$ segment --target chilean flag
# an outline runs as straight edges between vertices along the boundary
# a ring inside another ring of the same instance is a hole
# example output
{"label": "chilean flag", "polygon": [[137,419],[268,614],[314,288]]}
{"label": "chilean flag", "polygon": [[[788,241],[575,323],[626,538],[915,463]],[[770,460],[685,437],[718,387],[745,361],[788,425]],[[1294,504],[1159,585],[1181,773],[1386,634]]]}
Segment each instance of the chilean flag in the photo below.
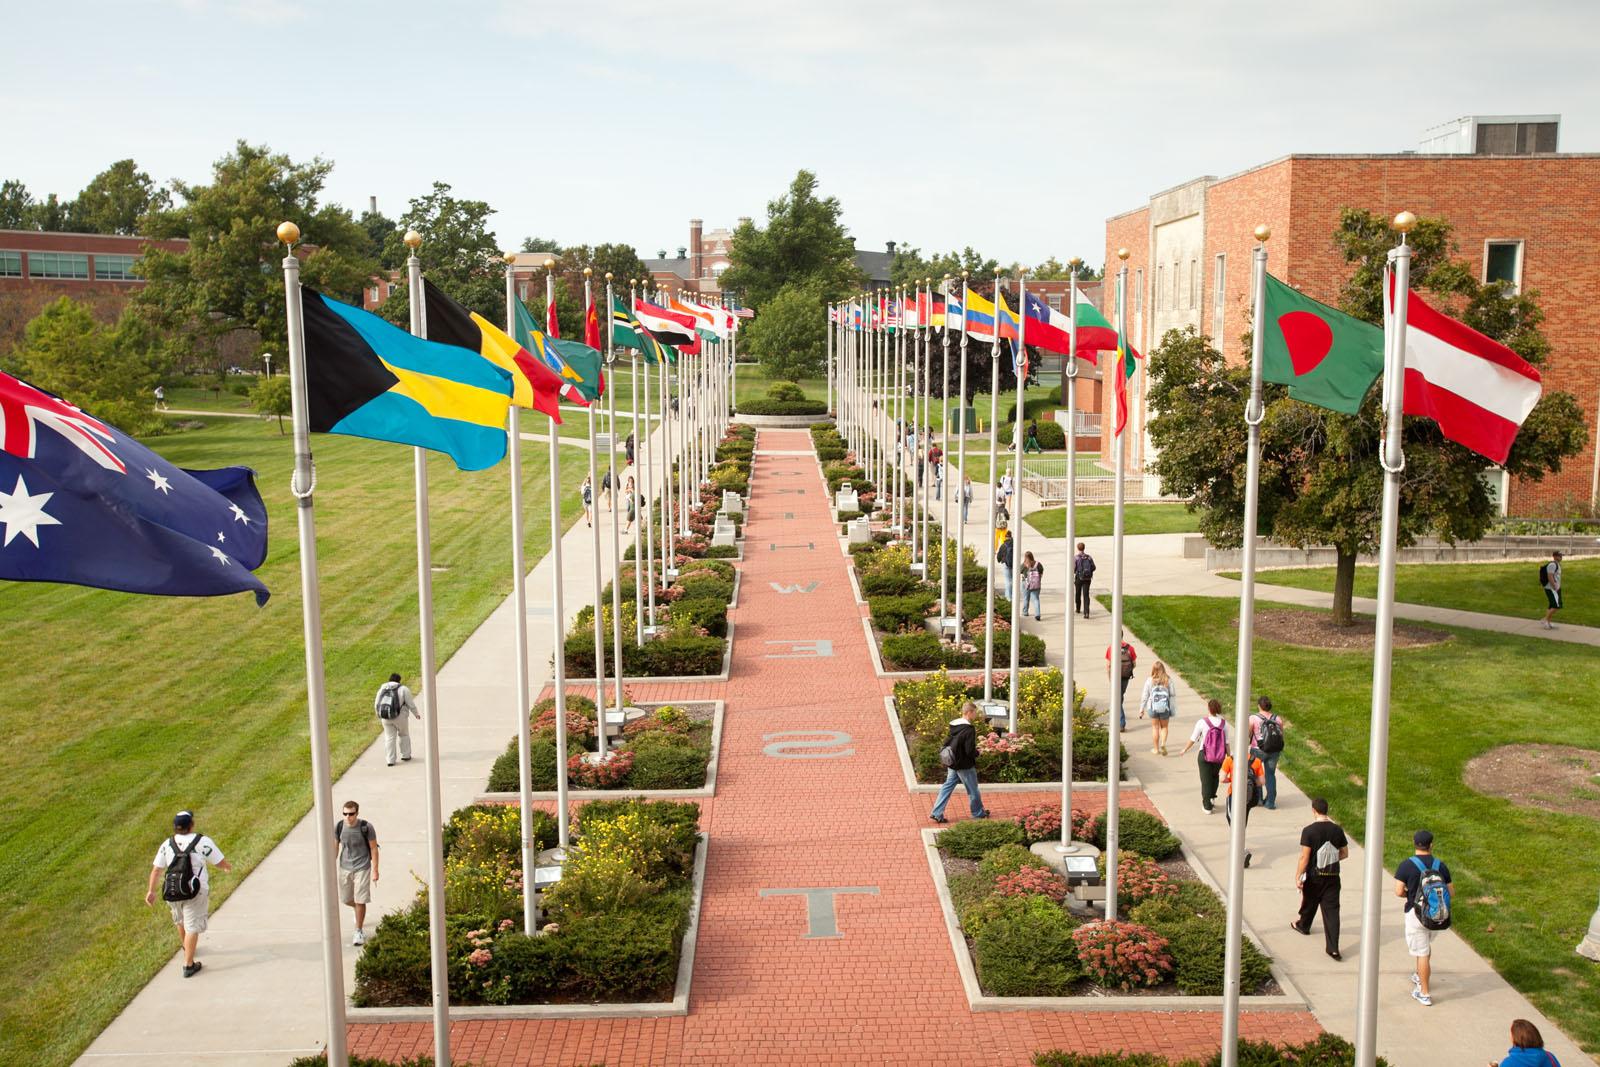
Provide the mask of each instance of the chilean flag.
{"label": "chilean flag", "polygon": [[[1520,427],[1542,395],[1542,380],[1536,369],[1507,347],[1430,307],[1415,290],[1409,292],[1405,344],[1403,413],[1436,420],[1443,436],[1499,464],[1504,464]],[[1389,295],[1393,301],[1392,277]]]}

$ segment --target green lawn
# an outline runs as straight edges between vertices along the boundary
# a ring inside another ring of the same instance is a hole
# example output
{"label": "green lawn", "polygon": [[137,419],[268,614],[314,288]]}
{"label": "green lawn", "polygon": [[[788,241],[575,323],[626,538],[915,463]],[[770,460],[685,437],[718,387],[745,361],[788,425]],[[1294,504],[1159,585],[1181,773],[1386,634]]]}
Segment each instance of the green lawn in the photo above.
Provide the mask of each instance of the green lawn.
{"label": "green lawn", "polygon": [[[1452,641],[1395,652],[1385,861],[1390,871],[1410,853],[1411,834],[1420,827],[1434,831],[1438,855],[1452,868],[1457,906],[1453,926],[1513,984],[1591,1053],[1600,1050],[1600,970],[1573,953],[1594,909],[1594,856],[1600,853],[1600,821],[1582,815],[1531,809],[1470,790],[1463,783],[1463,767],[1471,758],[1500,745],[1531,742],[1595,747],[1594,718],[1574,703],[1574,686],[1594,677],[1594,652],[1589,647],[1455,628]],[[1363,833],[1372,665],[1370,653],[1299,648],[1257,638],[1254,668],[1255,690],[1270,694],[1289,724],[1282,768],[1306,793],[1328,797],[1334,817],[1356,838]],[[1204,695],[1215,696],[1231,708],[1236,650],[1234,605],[1212,598],[1131,598],[1125,601],[1126,623]],[[1399,936],[1399,907],[1385,886],[1385,953],[1392,960],[1405,952]],[[1351,938],[1357,924],[1353,881],[1345,891]]]}
{"label": "green lawn", "polygon": [[[1538,581],[1538,561],[1507,563],[1409,564],[1397,567],[1396,598],[1400,602],[1526,618],[1541,618],[1548,604]],[[1563,562],[1563,594],[1571,605],[1557,613],[1558,623],[1600,627],[1600,559],[1571,559]],[[1260,571],[1257,575],[1258,583],[1332,592],[1334,567]],[[1358,566],[1354,586],[1355,597],[1376,597],[1377,566]],[[1226,576],[1237,577],[1237,571]]]}
{"label": "green lawn", "polygon": [[[172,954],[174,940],[165,907],[146,908],[142,898],[150,861],[175,811],[188,806],[236,865],[236,873],[215,875],[213,908],[310,808],[308,742],[295,519],[288,494],[291,440],[256,420],[218,419],[206,428],[152,440],[152,446],[179,465],[201,468],[243,463],[255,467],[272,523],[269,556],[259,573],[274,595],[262,609],[247,595],[202,599],[145,597],[69,586],[0,582],[0,626],[6,636],[7,743],[0,752],[0,938],[9,947],[0,977],[0,1063],[69,1064]],[[411,448],[319,435],[317,510],[333,766],[336,777],[376,736],[370,697],[378,681],[394,670],[414,679],[418,666]],[[435,593],[439,663],[444,663],[510,590],[506,467],[465,475],[441,457],[429,466]],[[524,451],[527,559],[540,559],[548,545],[546,453]],[[579,452],[563,450],[565,482],[577,484]],[[566,520],[576,512],[577,494],[568,491],[562,506]]]}
{"label": "green lawn", "polygon": [[[1124,528],[1127,535],[1195,532],[1199,528],[1197,515],[1190,513],[1183,503],[1144,503],[1125,505]],[[1076,510],[1076,537],[1107,536],[1113,533],[1113,505],[1079,505]],[[1025,514],[1026,522],[1045,537],[1065,537],[1065,507],[1056,507]]]}
{"label": "green lawn", "polygon": [[257,376],[229,376],[227,389],[219,391],[203,387],[169,387],[165,389],[167,405],[172,409],[229,412],[253,412],[254,408],[248,396],[241,396],[231,391],[234,385],[242,385],[252,389],[257,382]]}

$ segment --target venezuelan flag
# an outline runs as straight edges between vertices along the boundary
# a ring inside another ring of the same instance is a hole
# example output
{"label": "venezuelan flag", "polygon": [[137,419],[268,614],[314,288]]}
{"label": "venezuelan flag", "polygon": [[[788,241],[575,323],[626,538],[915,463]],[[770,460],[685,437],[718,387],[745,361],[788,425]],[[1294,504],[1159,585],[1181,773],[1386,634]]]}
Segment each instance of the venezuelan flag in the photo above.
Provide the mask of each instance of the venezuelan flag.
{"label": "venezuelan flag", "polygon": [[429,339],[474,351],[512,375],[512,405],[542,411],[559,424],[559,393],[562,383],[558,376],[540,363],[516,341],[482,317],[459,304],[425,279],[424,283],[426,331]]}
{"label": "venezuelan flag", "polygon": [[495,465],[504,457],[507,444],[506,423],[513,390],[511,373],[462,347],[417,338],[382,319],[302,286],[302,298],[310,430],[418,446],[450,455],[460,470],[479,470]]}

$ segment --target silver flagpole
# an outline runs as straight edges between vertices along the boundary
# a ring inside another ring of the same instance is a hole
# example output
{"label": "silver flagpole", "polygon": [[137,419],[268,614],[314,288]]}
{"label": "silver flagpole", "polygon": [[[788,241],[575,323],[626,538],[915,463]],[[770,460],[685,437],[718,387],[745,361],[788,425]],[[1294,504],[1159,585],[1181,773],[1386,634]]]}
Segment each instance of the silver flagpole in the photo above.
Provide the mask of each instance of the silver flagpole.
{"label": "silver flagpole", "polygon": [[[1013,367],[1017,380],[1014,419],[1013,448],[1015,456],[1015,505],[1011,510],[1010,527],[1013,533],[1011,619],[1008,700],[1009,707],[1008,730],[1014,733],[1018,730],[1018,708],[1021,620],[1020,606],[1024,598],[1024,581],[1022,573],[1022,513],[1023,509],[1020,474],[1023,451],[1023,419],[1025,403],[1025,378],[1019,362],[1025,357],[1026,290],[1025,285],[1026,268],[1019,268],[1019,282],[1017,318],[1018,337]],[[998,338],[1000,295],[997,287],[996,298],[996,329]]]}
{"label": "silver flagpole", "polygon": [[[911,557],[913,564],[923,562],[922,577],[927,577],[925,562],[920,555],[920,518],[918,512],[917,450],[923,446],[920,431],[919,402],[921,390],[920,329],[913,331],[908,324],[909,315],[904,297],[902,299],[901,319],[903,331],[908,334],[905,345],[911,364],[906,376],[911,387],[908,425],[902,430],[909,430],[909,436],[903,435],[903,440],[916,442],[916,448],[908,447],[903,465],[905,473],[913,485],[905,504],[911,540]],[[919,291],[914,284],[912,301]]]}
{"label": "silver flagpole", "polygon": [[[611,541],[613,553],[612,594],[613,617],[612,622],[614,692],[614,714],[619,732],[625,720],[623,695],[624,677],[623,658],[621,591],[621,572],[622,558],[620,528],[621,496],[621,475],[616,466],[615,377],[616,356],[612,334],[609,327],[606,332],[605,358],[609,379],[605,390],[608,418],[612,431],[608,438],[607,467],[612,473]],[[606,305],[609,314],[613,293],[613,274],[606,272]],[[606,716],[601,713],[600,734],[605,734]],[[597,709],[603,707],[603,702],[597,700]]]}
{"label": "silver flagpole", "polygon": [[[295,464],[291,488],[296,504],[303,607],[303,626],[309,718],[314,821],[320,834],[337,821],[332,812],[331,771],[314,513],[315,472],[309,444],[308,412],[299,260],[292,251],[301,234],[297,225],[286,221],[277,227],[277,235],[287,251],[282,263],[285,287]],[[334,853],[321,846],[316,851],[322,942],[323,981],[327,1032],[327,1060],[330,1065],[348,1065],[346,1011]]]}
{"label": "silver flagpole", "polygon": [[[592,626],[594,649],[594,704],[597,721],[597,740],[596,761],[604,760],[607,752],[607,739],[605,735],[606,704],[605,681],[607,652],[603,623],[603,581],[601,555],[601,531],[598,509],[601,487],[597,466],[598,437],[595,429],[603,411],[592,403],[587,412],[589,451],[588,463],[589,477],[592,487],[592,514],[591,535],[593,558],[592,572],[593,594],[593,609]],[[585,313],[592,302],[592,267],[584,267]],[[611,503],[614,515],[616,493],[613,489]]]}
{"label": "silver flagpole", "polygon": [[[446,948],[441,789],[438,745],[439,729],[431,576],[431,541],[429,516],[427,454],[419,447],[414,448],[414,468],[422,693],[425,724],[425,783],[426,787],[430,956],[435,1062],[443,1067],[450,1064],[448,964]],[[423,238],[415,231],[408,231],[403,240],[412,251],[407,260],[411,334],[426,338],[425,308],[420,260],[415,253]]]}
{"label": "silver flagpole", "polygon": [[[1250,396],[1245,415],[1247,430],[1247,472],[1243,516],[1243,538],[1236,680],[1232,795],[1228,799],[1231,817],[1225,960],[1223,1028],[1221,1049],[1223,1067],[1237,1067],[1238,1057],[1244,875],[1251,756],[1249,722],[1252,689],[1255,576],[1259,496],[1260,426],[1264,414],[1262,395],[1265,284],[1269,227],[1261,224],[1254,231],[1258,244],[1254,252],[1251,379]],[[1245,779],[1246,787],[1238,786],[1240,777]]]}
{"label": "silver flagpole", "polygon": [[[566,698],[563,545],[560,491],[561,470],[559,426],[553,418],[548,425],[548,463],[549,469],[552,582],[552,635],[554,640],[553,671],[554,708],[556,720],[556,755],[558,848],[563,858],[570,843],[569,834]],[[555,260],[546,258],[546,307],[553,303]],[[529,877],[524,866],[524,880]],[[524,780],[531,780],[531,771]]]}
{"label": "silver flagpole", "polygon": [[[644,609],[645,601],[644,578],[648,573],[640,533],[644,525],[644,517],[640,512],[640,501],[644,498],[642,473],[646,439],[651,425],[648,416],[649,396],[645,390],[646,411],[642,422],[639,408],[641,359],[630,349],[629,360],[632,413],[633,458],[629,465],[629,475],[633,482],[629,503],[634,515],[630,530],[633,550],[635,578],[635,615],[636,647],[642,647],[644,635]],[[607,315],[608,330],[614,330],[614,311],[608,299]],[[630,302],[634,281],[630,278]]]}
{"label": "silver flagpole", "polygon": [[[652,635],[656,625],[657,552],[655,522],[655,510],[659,492],[656,479],[656,449],[651,439],[652,433],[648,432],[639,439],[644,448],[641,453],[644,460],[645,485],[643,514],[640,518],[645,530],[645,555],[643,561],[649,579],[647,583],[648,607],[648,625]],[[643,391],[645,395],[647,432],[654,429],[647,415],[652,402],[650,368],[651,364],[650,351],[644,348],[641,352],[643,368]],[[668,425],[664,408],[656,397],[655,402],[658,409],[658,422],[665,436]],[[637,295],[630,291],[630,312],[636,307]],[[647,339],[641,335],[640,341],[647,344]]]}
{"label": "silver flagpole", "polygon": [[[943,279],[941,295],[945,298],[946,312],[941,335],[941,376],[942,398],[941,425],[941,454],[938,474],[941,511],[939,616],[940,620],[940,635],[943,639],[946,620],[954,616],[947,609],[947,600],[949,569],[949,501],[952,489],[948,475],[949,402],[949,327],[948,306],[950,275],[946,274]],[[954,637],[959,642],[959,632]],[[958,540],[958,557],[960,549]]]}
{"label": "silver flagpole", "polygon": [[994,274],[991,361],[990,479],[988,539],[985,548],[988,560],[988,579],[986,588],[984,707],[986,718],[990,714],[993,697],[995,591],[998,517],[997,505],[1000,476],[998,465],[998,403],[1000,346],[998,302],[1001,276],[998,270]]}
{"label": "silver flagpole", "polygon": [[1072,840],[1071,809],[1073,782],[1073,745],[1075,697],[1075,630],[1076,612],[1074,562],[1075,537],[1076,449],[1076,382],[1078,376],[1076,322],[1077,290],[1077,273],[1082,261],[1075,257],[1069,261],[1070,270],[1068,316],[1069,350],[1063,361],[1066,406],[1069,418],[1067,431],[1066,568],[1063,580],[1068,600],[1064,623],[1062,792],[1061,835],[1056,849],[1060,855],[1079,853],[1081,847]]}
{"label": "silver flagpole", "polygon": [[[516,674],[516,712],[519,765],[519,792],[522,868],[525,872],[535,870],[536,854],[532,824],[531,768],[531,730],[529,721],[531,704],[526,598],[526,570],[523,543],[523,523],[519,412],[514,404],[508,412],[508,457],[511,489],[514,628]],[[505,265],[506,333],[515,336],[516,327],[513,267],[515,255],[508,252],[504,257]],[[537,922],[533,879],[524,877],[523,898],[524,932],[530,936],[535,932]],[[554,434],[557,427],[552,423],[549,431]]]}
{"label": "silver flagpole", "polygon": [[[953,615],[956,625],[953,639],[957,645],[963,644],[964,581],[965,530],[967,523],[966,478],[965,460],[968,431],[965,409],[968,396],[968,339],[966,317],[969,272],[964,270],[961,275],[962,280],[961,323],[959,392],[957,409],[959,422],[957,475],[962,479],[955,485],[947,484],[947,495],[952,492],[959,494],[958,498],[960,519],[958,531],[953,594]],[[947,305],[947,329],[949,312]]]}
{"label": "silver flagpole", "polygon": [[837,326],[835,319],[835,305],[830,302],[828,306],[829,326],[827,338],[826,369],[826,410],[829,414],[834,412],[833,398],[835,333]]}
{"label": "silver flagpole", "polygon": [[[1118,433],[1113,435],[1116,450],[1115,469],[1111,638],[1109,668],[1108,757],[1106,823],[1106,919],[1116,919],[1119,834],[1121,726],[1123,703],[1121,687],[1122,597],[1122,579],[1124,556],[1124,477],[1126,450],[1126,433]],[[1123,351],[1122,359],[1127,360],[1126,316],[1127,248],[1117,250],[1122,265],[1118,272],[1117,303],[1118,344]],[[1124,374],[1120,361],[1114,368],[1114,374]]]}
{"label": "silver flagpole", "polygon": [[[1411,251],[1406,236],[1418,220],[1408,211],[1399,214],[1392,225],[1401,235],[1399,246],[1389,253],[1393,280],[1392,310],[1385,318],[1392,328],[1386,331],[1384,394],[1385,431],[1381,463],[1384,473],[1368,767],[1356,1052],[1355,1067],[1374,1067],[1376,1056],[1380,941],[1386,882],[1383,859],[1384,853],[1394,609],[1394,594],[1400,479],[1405,464],[1402,443],[1404,374]],[[1390,299],[1388,291],[1384,296],[1386,307]]]}
{"label": "silver flagpole", "polygon": [[[931,505],[929,490],[932,472],[929,460],[931,449],[931,425],[930,402],[931,380],[929,324],[924,321],[925,311],[931,318],[931,279],[925,278],[917,296],[919,367],[921,386],[919,401],[921,413],[918,434],[918,480],[917,495],[922,544],[920,556],[924,566],[923,577],[929,579],[929,552]],[[929,297],[926,310],[921,299],[925,293]]]}

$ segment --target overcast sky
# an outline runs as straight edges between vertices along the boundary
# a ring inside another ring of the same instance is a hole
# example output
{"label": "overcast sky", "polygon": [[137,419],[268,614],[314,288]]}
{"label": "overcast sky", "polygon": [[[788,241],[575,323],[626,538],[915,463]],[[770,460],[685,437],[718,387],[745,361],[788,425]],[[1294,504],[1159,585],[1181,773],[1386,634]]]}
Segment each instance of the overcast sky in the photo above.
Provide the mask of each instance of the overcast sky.
{"label": "overcast sky", "polygon": [[207,181],[210,164],[241,137],[303,160],[318,154],[335,162],[327,197],[359,212],[372,194],[392,218],[436,179],[497,208],[493,226],[507,248],[533,233],[568,243],[630,242],[646,257],[685,243],[689,217],[715,227],[763,213],[801,167],[816,171],[863,249],[896,239],[931,251],[970,245],[1003,261],[1103,257],[1103,220],[1199,174],[1225,175],[1291,152],[1384,152],[1414,149],[1424,128],[1469,113],[1560,113],[1562,151],[1600,151],[1600,4],[1584,0],[1286,3],[1161,0],[1134,4],[754,0],[668,4],[635,0],[434,2],[346,0],[60,1],[8,5],[0,38],[0,68],[9,72],[0,110],[0,177],[21,178],[33,192],[70,196],[109,161],[130,156],[159,180]]}

